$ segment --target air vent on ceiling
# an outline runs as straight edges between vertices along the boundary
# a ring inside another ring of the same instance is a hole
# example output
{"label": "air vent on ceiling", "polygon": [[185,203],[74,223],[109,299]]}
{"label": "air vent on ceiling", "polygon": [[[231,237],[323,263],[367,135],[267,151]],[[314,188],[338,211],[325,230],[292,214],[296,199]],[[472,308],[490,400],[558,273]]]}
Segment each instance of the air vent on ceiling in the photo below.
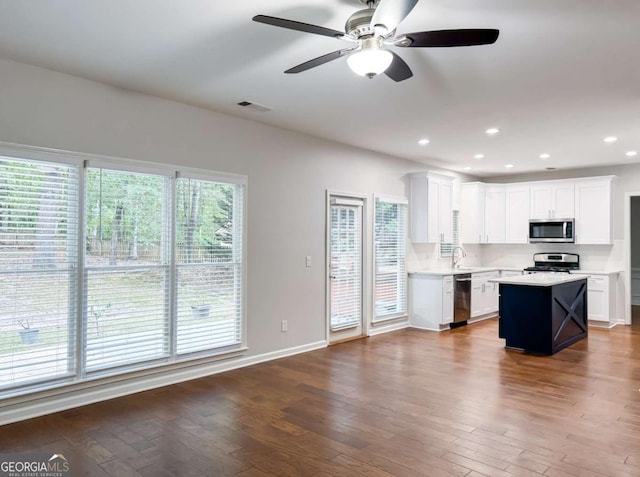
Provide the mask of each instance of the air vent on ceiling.
{"label": "air vent on ceiling", "polygon": [[272,110],[272,109],[266,106],[255,103],[248,101],[242,101],[237,103],[239,106],[256,111],[261,112],[267,112]]}

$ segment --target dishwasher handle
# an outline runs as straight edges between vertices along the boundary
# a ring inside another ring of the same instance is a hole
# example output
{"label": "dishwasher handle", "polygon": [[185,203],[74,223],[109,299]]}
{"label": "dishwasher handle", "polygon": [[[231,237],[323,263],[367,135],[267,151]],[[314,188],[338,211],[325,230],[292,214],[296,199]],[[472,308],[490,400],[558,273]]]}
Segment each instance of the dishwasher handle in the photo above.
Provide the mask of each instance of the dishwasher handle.
{"label": "dishwasher handle", "polygon": [[455,281],[458,282],[469,282],[473,280],[471,278],[457,279],[456,277]]}

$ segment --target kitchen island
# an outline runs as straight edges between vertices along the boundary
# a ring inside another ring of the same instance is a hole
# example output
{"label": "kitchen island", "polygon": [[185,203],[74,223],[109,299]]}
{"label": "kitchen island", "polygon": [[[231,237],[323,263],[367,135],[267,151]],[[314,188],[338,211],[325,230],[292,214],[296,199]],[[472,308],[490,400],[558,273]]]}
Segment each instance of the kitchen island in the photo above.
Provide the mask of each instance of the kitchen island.
{"label": "kitchen island", "polygon": [[550,355],[582,339],[587,337],[587,275],[560,273],[537,273],[513,277],[497,278],[489,280],[499,284],[499,337],[506,339],[506,347],[532,353]]}

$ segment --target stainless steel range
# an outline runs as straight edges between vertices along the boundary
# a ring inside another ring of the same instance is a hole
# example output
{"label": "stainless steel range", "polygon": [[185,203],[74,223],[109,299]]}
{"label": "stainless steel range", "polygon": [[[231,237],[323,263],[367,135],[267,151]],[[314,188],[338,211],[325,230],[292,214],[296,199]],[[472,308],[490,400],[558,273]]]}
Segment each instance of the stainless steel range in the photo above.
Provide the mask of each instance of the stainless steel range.
{"label": "stainless steel range", "polygon": [[537,253],[533,255],[534,266],[525,268],[524,273],[552,272],[571,273],[571,272],[580,270],[579,261],[579,255],[571,253]]}

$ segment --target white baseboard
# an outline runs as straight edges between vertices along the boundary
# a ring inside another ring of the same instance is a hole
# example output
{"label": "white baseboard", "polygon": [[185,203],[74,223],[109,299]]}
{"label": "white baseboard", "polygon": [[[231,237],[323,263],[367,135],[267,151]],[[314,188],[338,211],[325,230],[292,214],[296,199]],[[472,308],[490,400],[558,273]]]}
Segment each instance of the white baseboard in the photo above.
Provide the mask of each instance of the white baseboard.
{"label": "white baseboard", "polygon": [[443,325],[442,324],[443,328],[432,328],[421,326],[409,325],[408,328],[426,331],[430,331],[437,332],[446,331],[450,329],[449,325]]}
{"label": "white baseboard", "polygon": [[373,336],[398,330],[405,329],[409,327],[409,323],[408,319],[403,319],[402,321],[389,323],[380,323],[370,328],[368,332],[368,336]]}
{"label": "white baseboard", "polygon": [[478,322],[498,317],[498,312],[490,312],[490,313],[471,318],[468,320],[468,324],[472,324]]}
{"label": "white baseboard", "polygon": [[123,376],[115,381],[111,379],[107,382],[97,382],[90,385],[83,383],[76,385],[69,385],[48,393],[43,397],[35,397],[27,395],[10,399],[10,404],[4,405],[0,404],[0,425],[7,424],[102,401],[135,393],[212,375],[256,364],[302,353],[326,347],[327,341],[324,340],[304,345],[244,358],[222,360],[185,366],[177,369],[158,368],[157,372],[140,377]]}
{"label": "white baseboard", "polygon": [[617,325],[619,323],[615,322],[611,323],[606,321],[598,321],[588,320],[588,326],[591,328],[610,329]]}

